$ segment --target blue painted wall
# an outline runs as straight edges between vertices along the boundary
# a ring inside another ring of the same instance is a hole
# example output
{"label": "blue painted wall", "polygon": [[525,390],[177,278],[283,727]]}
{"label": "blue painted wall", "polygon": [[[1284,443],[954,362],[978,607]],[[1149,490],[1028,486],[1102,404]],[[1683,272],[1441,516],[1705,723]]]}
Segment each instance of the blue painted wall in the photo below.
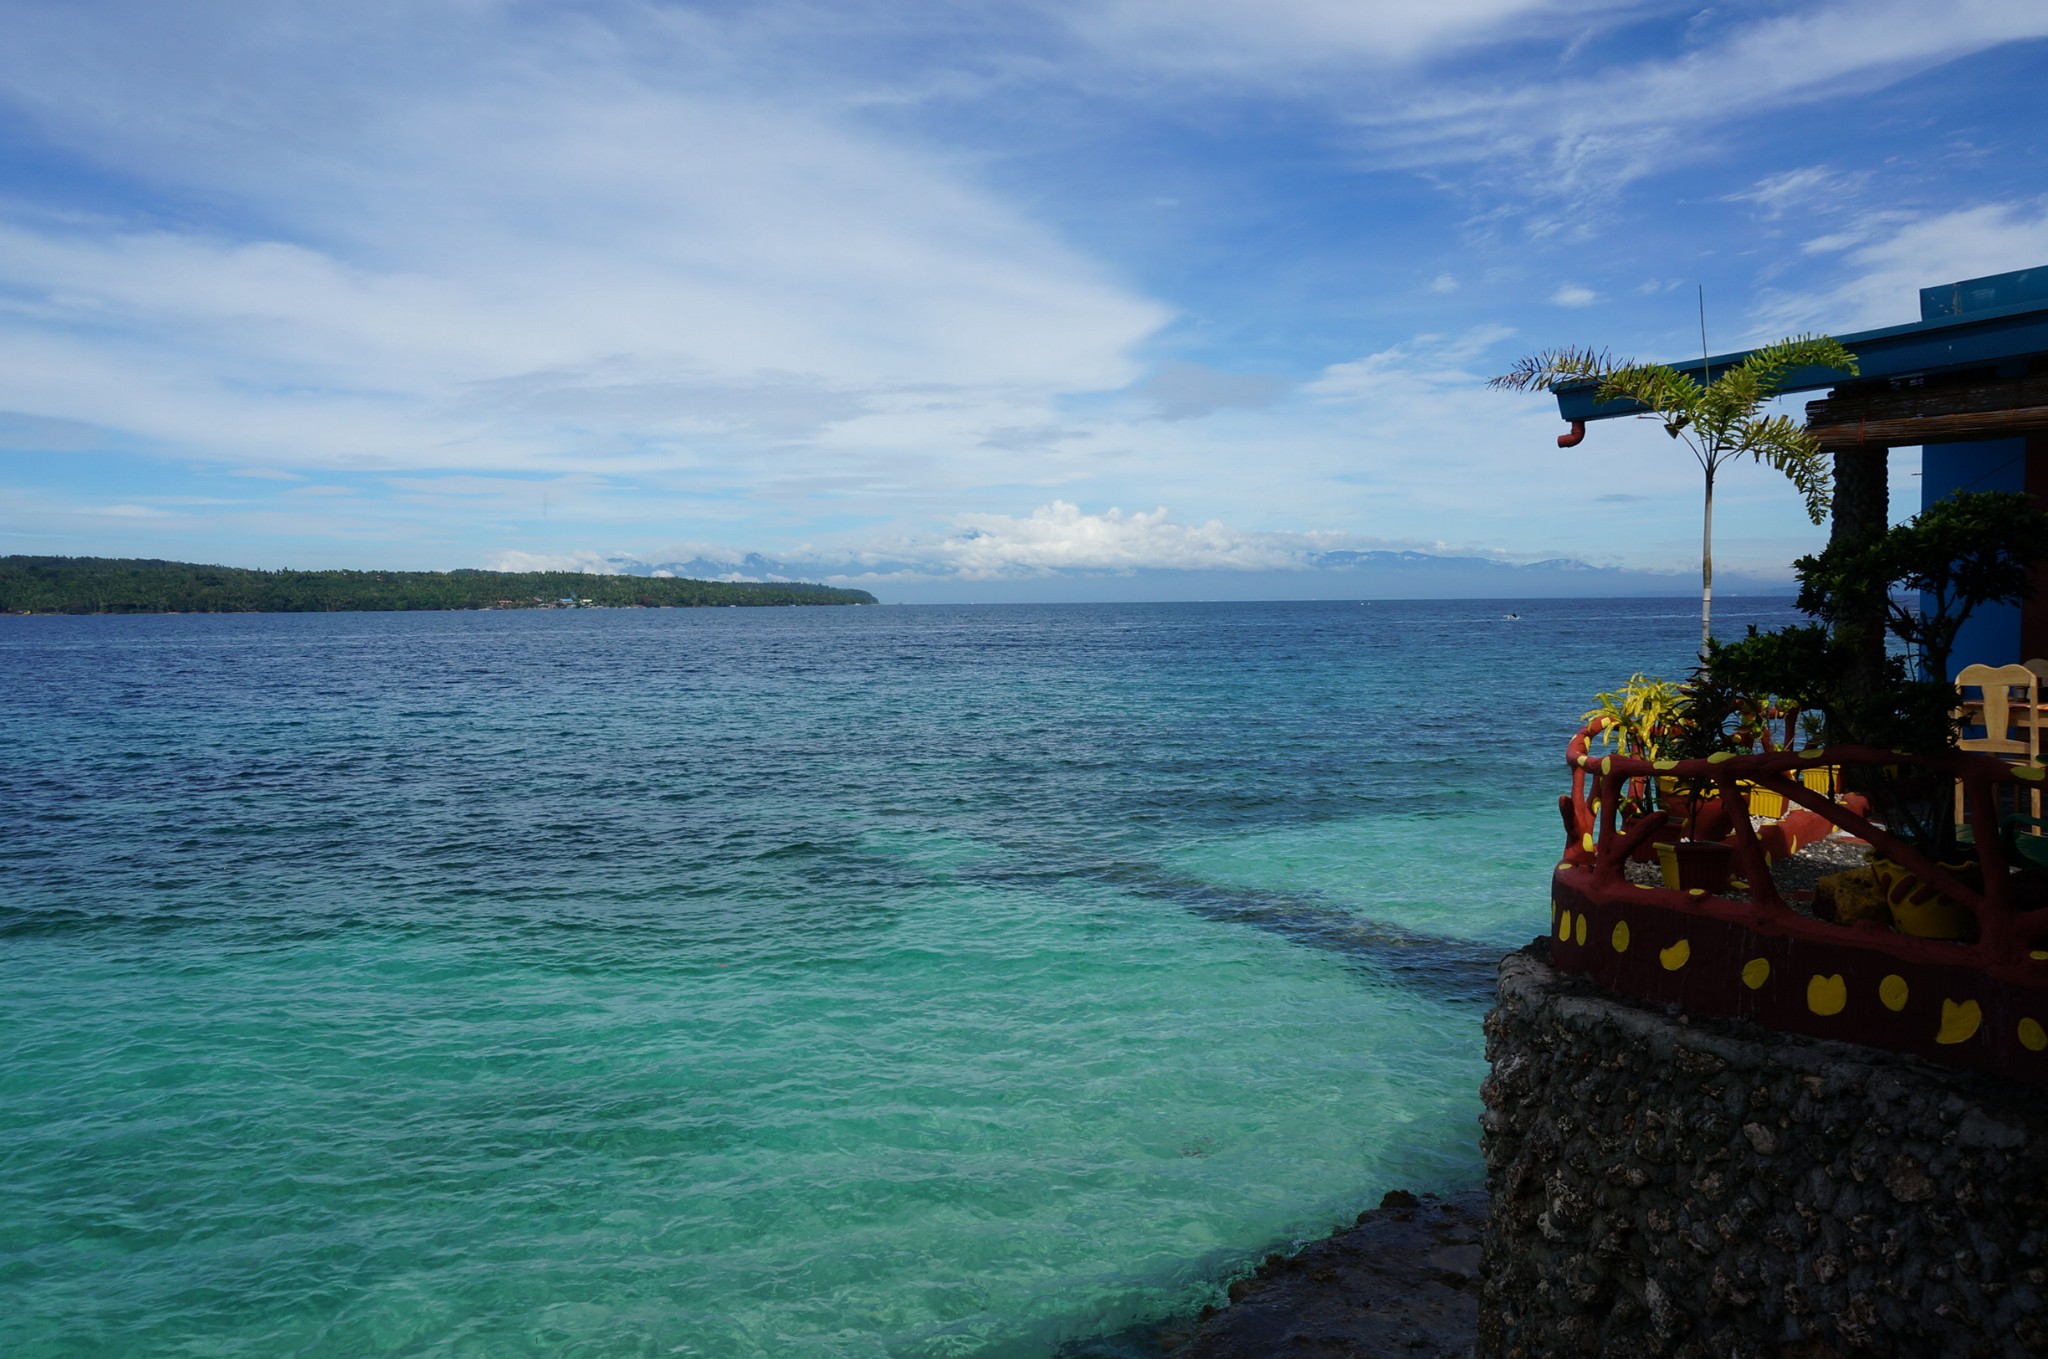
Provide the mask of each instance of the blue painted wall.
{"label": "blue painted wall", "polygon": [[[1922,452],[1922,509],[1961,490],[2026,491],[2026,439],[2017,439],[1924,446]],[[2048,268],[2036,268],[1926,288],[1920,294],[1923,321],[2048,299]],[[1952,670],[1973,663],[2007,664],[2021,662],[2021,613],[2019,605],[1979,607],[1959,632],[1951,663]]]}
{"label": "blue painted wall", "polygon": [[[2025,491],[2025,438],[1925,446],[1922,452],[1922,509],[1961,490]],[[2027,659],[2021,655],[2021,617],[2019,605],[1979,607],[1960,630],[1951,663],[1952,670],[1976,662],[2007,664]]]}

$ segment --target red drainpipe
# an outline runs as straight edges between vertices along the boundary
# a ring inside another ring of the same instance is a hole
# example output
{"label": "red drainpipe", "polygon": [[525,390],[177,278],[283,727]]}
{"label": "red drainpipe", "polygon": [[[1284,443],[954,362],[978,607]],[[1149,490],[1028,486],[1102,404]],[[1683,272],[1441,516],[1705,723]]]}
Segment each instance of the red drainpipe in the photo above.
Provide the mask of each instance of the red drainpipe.
{"label": "red drainpipe", "polygon": [[1575,447],[1582,442],[1586,434],[1586,426],[1583,420],[1574,420],[1568,433],[1557,436],[1556,441],[1558,447],[1563,448]]}

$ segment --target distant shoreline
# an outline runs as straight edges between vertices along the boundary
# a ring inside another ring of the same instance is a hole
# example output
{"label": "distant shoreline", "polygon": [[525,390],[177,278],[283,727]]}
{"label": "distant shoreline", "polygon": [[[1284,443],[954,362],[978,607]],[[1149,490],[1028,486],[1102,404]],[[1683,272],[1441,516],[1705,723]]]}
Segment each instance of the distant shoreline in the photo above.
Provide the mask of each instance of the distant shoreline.
{"label": "distant shoreline", "polygon": [[876,598],[866,591],[794,582],[749,583],[565,572],[497,572],[466,569],[448,572],[259,570],[148,559],[7,556],[0,559],[0,615],[98,615],[526,610],[581,608],[675,608],[876,604]]}

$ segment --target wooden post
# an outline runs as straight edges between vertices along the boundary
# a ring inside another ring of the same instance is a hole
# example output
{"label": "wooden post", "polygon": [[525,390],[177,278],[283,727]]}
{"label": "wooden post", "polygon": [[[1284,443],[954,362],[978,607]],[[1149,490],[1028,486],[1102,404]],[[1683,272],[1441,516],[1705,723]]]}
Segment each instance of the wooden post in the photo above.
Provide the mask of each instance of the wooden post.
{"label": "wooden post", "polygon": [[[2021,604],[2021,659],[2048,657],[2048,560],[2034,564],[2031,575],[2033,594]],[[2024,488],[2036,508],[2048,512],[2048,434],[2037,432],[2028,435],[2025,452]]]}
{"label": "wooden post", "polygon": [[[1830,547],[1872,540],[1886,531],[1889,517],[1888,450],[1885,446],[1832,449],[1834,469],[1833,511]],[[1885,687],[1885,597],[1881,589],[1865,597],[1839,600],[1834,636],[1850,650],[1850,668],[1846,677],[1851,694],[1859,699],[1875,699]]]}

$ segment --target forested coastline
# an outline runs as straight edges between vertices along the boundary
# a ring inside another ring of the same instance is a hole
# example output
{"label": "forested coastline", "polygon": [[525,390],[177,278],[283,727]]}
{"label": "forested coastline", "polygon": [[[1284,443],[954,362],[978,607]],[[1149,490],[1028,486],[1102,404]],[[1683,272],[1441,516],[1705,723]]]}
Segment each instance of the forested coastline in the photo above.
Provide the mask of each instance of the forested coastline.
{"label": "forested coastline", "polygon": [[758,584],[565,572],[282,570],[269,571],[158,560],[17,556],[0,557],[0,613],[116,614],[456,610],[580,607],[696,607],[876,604],[866,591],[797,583]]}

